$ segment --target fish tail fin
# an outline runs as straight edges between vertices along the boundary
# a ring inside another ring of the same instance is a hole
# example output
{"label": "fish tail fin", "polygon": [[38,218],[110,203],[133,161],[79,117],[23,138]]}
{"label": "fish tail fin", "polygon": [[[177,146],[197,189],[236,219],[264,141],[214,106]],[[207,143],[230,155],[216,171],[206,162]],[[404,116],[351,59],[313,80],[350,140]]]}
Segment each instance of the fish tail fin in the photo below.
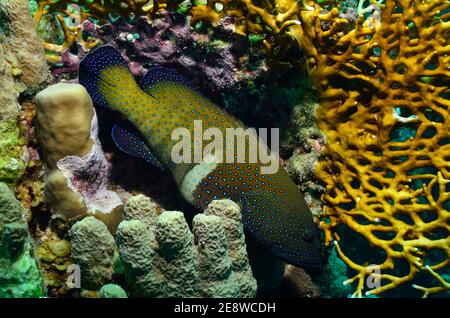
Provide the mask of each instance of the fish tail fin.
{"label": "fish tail fin", "polygon": [[117,50],[113,46],[106,45],[95,49],[87,54],[81,62],[79,68],[79,83],[84,86],[95,103],[107,108],[118,110],[123,106],[127,95],[135,90],[141,90],[127,66],[126,62]]}

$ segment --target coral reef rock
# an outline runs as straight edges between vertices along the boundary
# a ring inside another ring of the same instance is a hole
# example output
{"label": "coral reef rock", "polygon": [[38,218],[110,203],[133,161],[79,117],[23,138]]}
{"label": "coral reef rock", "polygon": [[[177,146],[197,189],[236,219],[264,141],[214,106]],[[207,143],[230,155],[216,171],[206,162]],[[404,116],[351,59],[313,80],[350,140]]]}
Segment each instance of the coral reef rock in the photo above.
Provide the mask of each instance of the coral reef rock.
{"label": "coral reef rock", "polygon": [[317,298],[321,296],[319,288],[316,286],[311,278],[304,269],[290,265],[287,265],[285,271],[283,279],[279,287],[275,290],[270,293],[277,297],[284,297],[307,298]]}
{"label": "coral reef rock", "polygon": [[25,212],[19,201],[15,197],[13,193],[5,183],[0,183],[0,283],[0,298],[9,297],[17,298],[30,297],[39,297],[44,296],[43,283],[40,272],[33,254],[34,252],[25,217]]}
{"label": "coral reef rock", "polygon": [[67,274],[69,267],[73,262],[71,259],[71,244],[69,240],[61,238],[52,229],[49,225],[44,234],[36,241],[36,258],[38,261],[49,296],[65,296],[70,290],[66,283],[67,281]]}

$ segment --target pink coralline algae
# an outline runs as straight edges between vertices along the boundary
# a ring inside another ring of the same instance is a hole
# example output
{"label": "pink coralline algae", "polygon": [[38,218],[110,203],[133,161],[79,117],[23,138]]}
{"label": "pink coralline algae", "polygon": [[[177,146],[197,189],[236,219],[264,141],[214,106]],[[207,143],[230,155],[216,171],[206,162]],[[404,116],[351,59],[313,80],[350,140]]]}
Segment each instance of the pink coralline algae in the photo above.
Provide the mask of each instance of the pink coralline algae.
{"label": "pink coralline algae", "polygon": [[68,180],[68,185],[70,189],[80,194],[85,201],[87,209],[91,211],[98,211],[102,213],[108,213],[118,206],[122,204],[121,200],[115,192],[108,190],[111,165],[107,160],[103,152],[98,136],[98,124],[95,112],[91,127],[91,138],[94,139],[94,144],[90,152],[83,157],[73,156],[68,156],[62,159],[57,162],[57,167],[61,170]]}

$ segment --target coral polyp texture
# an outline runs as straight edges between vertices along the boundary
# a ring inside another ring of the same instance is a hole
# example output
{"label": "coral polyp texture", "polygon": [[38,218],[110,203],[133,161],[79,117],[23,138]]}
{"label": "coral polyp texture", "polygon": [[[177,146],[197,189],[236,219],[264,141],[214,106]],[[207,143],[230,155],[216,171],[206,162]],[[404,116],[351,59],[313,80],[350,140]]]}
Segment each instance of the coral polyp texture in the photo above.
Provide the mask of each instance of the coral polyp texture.
{"label": "coral polyp texture", "polygon": [[[0,3],[0,10],[1,24],[4,30],[5,38],[2,42],[5,60],[11,65],[13,73],[24,85],[34,88],[39,84],[46,80],[48,73],[47,63],[45,62],[43,45],[33,28],[33,20],[29,13],[30,11],[28,0],[2,0]],[[2,60],[3,58],[0,54]]]}
{"label": "coral polyp texture", "polygon": [[[356,284],[355,296],[380,294],[399,287],[421,276],[431,274],[425,286],[413,286],[427,294],[449,290],[444,278],[449,271],[450,258],[450,173],[449,140],[450,74],[448,69],[450,44],[450,3],[446,1],[387,0],[383,3],[372,1],[373,7],[368,14],[360,17],[354,27],[348,27],[349,20],[340,18],[338,8],[325,12],[318,8],[313,11],[302,11],[300,20],[303,27],[295,26],[291,30],[305,51],[310,74],[315,82],[321,104],[316,114],[319,127],[326,137],[326,145],[316,172],[325,185],[326,191],[322,198],[326,205],[321,224],[328,244],[334,242],[339,255],[356,274],[346,282]],[[367,243],[369,257],[363,258],[352,255],[349,233],[355,233]],[[367,287],[368,279],[374,283]]]}
{"label": "coral polyp texture", "polygon": [[108,297],[112,298],[127,297],[127,293],[119,286],[109,283],[115,275],[124,275],[125,282],[124,286],[132,297],[254,297],[256,293],[256,284],[248,260],[239,207],[233,201],[221,200],[212,202],[205,212],[194,217],[192,233],[182,213],[177,211],[163,211],[152,203],[148,197],[138,195],[130,198],[125,209],[125,219],[119,224],[115,238],[110,234],[105,224],[93,217],[87,217],[75,223],[71,229],[71,258],[80,267],[82,297]]}
{"label": "coral polyp texture", "polygon": [[229,200],[223,200],[213,201],[205,212],[195,216],[193,223],[193,232],[191,232],[182,212],[170,211],[159,212],[154,206],[150,205],[144,215],[142,211],[142,204],[137,205],[135,201],[148,202],[143,196],[131,197],[125,208],[128,213],[125,220],[120,223],[117,232],[116,239],[121,259],[124,265],[124,274],[132,296],[145,297],[254,297],[256,293],[256,281],[253,277],[247,255],[240,211],[238,205]]}
{"label": "coral polyp texture", "polygon": [[220,1],[200,1],[193,5],[188,14],[192,16],[192,24],[201,21],[207,21],[215,25],[228,22],[233,24],[232,30],[237,33],[242,35],[255,34],[264,34],[266,33],[277,34],[290,25],[298,23],[297,15],[301,10],[313,8],[306,4],[307,1],[286,0],[278,1],[226,0]]}

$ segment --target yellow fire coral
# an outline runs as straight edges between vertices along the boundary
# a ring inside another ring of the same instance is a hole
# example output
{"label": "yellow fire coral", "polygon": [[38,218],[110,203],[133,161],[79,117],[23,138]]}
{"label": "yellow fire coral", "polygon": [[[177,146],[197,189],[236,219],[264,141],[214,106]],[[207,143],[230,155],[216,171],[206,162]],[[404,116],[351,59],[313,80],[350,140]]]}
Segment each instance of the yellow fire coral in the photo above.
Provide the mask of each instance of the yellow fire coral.
{"label": "yellow fire coral", "polygon": [[191,23],[204,20],[208,21],[215,25],[219,24],[221,19],[226,18],[230,18],[234,19],[235,27],[235,32],[242,35],[267,33],[272,34],[279,34],[288,26],[299,23],[297,16],[300,11],[311,7],[306,4],[305,1],[281,0],[276,1],[266,0],[259,1],[247,0],[223,0],[219,1],[204,1],[204,3],[195,5],[190,9],[189,13],[192,17]]}
{"label": "yellow fire coral", "polygon": [[[372,16],[365,20],[361,17],[355,28],[344,28],[347,21],[339,18],[337,9],[321,15],[320,10],[300,12],[303,28],[292,30],[308,55],[308,66],[319,93],[320,106],[316,115],[319,127],[326,136],[327,144],[317,168],[318,177],[326,184],[323,200],[326,206],[321,224],[327,243],[334,242],[340,256],[357,274],[346,282],[357,282],[355,296],[377,294],[393,289],[406,282],[412,281],[420,272],[429,273],[438,280],[439,287],[426,288],[414,286],[427,294],[450,289],[442,275],[449,270],[450,260],[450,134],[449,130],[450,86],[450,73],[448,67],[450,60],[450,5],[449,1],[387,0],[383,6],[375,5]],[[374,264],[368,264],[373,260],[355,261],[347,256],[351,244],[340,246],[338,233],[343,225],[347,231],[357,233],[370,243],[371,253],[383,258]],[[367,279],[372,279],[371,286],[367,286]]]}
{"label": "yellow fire coral", "polygon": [[36,28],[38,28],[44,16],[48,14],[54,14],[64,33],[64,41],[62,44],[48,43],[43,43],[47,53],[47,61],[56,63],[61,61],[60,55],[63,51],[68,49],[73,43],[77,42],[83,45],[84,48],[88,50],[94,47],[98,44],[97,40],[91,38],[83,39],[82,30],[82,23],[90,17],[97,19],[103,22],[107,20],[109,14],[117,14],[126,17],[151,14],[166,7],[166,4],[162,3],[155,6],[153,0],[125,0],[121,1],[107,0],[103,1],[85,0],[36,0],[38,7],[34,16]]}

